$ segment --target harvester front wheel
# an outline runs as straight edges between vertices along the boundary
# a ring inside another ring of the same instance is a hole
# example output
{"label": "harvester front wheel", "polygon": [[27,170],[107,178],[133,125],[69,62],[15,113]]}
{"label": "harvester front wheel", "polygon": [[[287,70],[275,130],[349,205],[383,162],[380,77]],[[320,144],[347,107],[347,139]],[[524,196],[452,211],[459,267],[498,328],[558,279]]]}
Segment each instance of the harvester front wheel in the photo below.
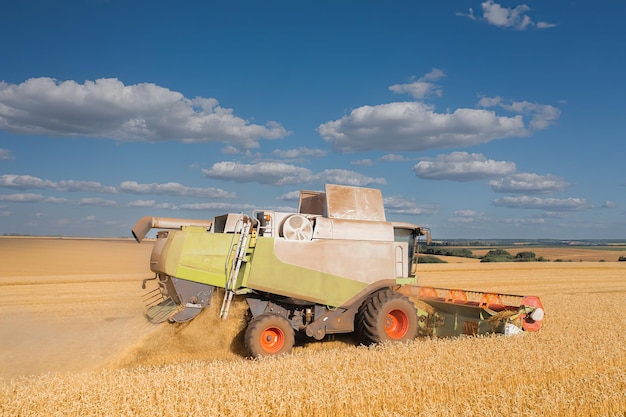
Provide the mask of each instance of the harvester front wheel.
{"label": "harvester front wheel", "polygon": [[256,317],[250,321],[246,329],[245,336],[245,342],[247,350],[252,357],[277,355],[291,352],[295,341],[295,333],[288,320],[282,316],[275,314],[263,314]]}
{"label": "harvester front wheel", "polygon": [[357,318],[357,326],[362,336],[366,342],[373,343],[377,343],[385,341],[405,341],[414,339],[417,335],[418,329],[418,321],[416,309],[410,300],[405,296],[390,289],[383,289],[373,294],[365,300],[359,311]]}

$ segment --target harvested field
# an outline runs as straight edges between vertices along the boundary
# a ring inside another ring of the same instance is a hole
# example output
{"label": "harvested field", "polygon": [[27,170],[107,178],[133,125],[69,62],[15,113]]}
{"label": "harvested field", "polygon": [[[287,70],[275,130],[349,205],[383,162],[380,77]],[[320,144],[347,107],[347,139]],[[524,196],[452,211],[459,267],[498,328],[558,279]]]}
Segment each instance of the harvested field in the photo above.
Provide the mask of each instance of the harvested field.
{"label": "harvested field", "polygon": [[445,339],[418,339],[408,344],[359,347],[349,338],[299,345],[291,356],[252,361],[242,358],[241,331],[245,324],[245,303],[235,303],[227,322],[217,320],[216,303],[195,320],[183,325],[150,325],[142,317],[141,280],[151,275],[146,266],[152,244],[121,240],[19,239],[0,238],[0,396],[0,416],[56,415],[61,416],[127,415],[296,416],[308,415],[325,416],[626,416],[626,262],[476,263],[426,264],[419,266],[421,283],[427,285],[540,295],[548,314],[542,332],[515,337],[489,337]]}

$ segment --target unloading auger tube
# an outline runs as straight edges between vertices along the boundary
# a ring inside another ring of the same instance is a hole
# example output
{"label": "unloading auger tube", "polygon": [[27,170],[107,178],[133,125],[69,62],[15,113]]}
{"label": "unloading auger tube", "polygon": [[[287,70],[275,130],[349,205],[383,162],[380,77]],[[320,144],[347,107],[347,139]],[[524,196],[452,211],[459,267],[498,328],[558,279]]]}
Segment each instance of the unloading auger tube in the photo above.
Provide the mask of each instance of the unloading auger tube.
{"label": "unloading auger tube", "polygon": [[214,221],[208,220],[201,220],[157,217],[145,216],[136,223],[132,230],[132,235],[139,244],[144,239],[147,234],[152,228],[165,229],[171,229],[173,230],[180,229],[184,226],[195,226],[204,227],[209,231]]}
{"label": "unloading auger tube", "polygon": [[150,267],[159,286],[146,294],[147,316],[151,322],[184,322],[192,319],[210,304],[215,292],[222,298],[220,316],[226,320],[231,301],[234,297],[245,298],[251,318],[246,327],[244,341],[250,356],[283,354],[292,350],[296,333],[318,340],[332,334],[355,332],[364,343],[410,340],[418,336],[440,337],[496,333],[509,335],[538,331],[544,320],[544,308],[538,297],[419,286],[416,273],[421,237],[431,238],[429,229],[411,223],[386,221],[381,190],[327,184],[324,191],[301,191],[297,213],[256,210],[250,215],[228,213],[209,220],[202,220],[144,217],[133,227],[133,234],[140,243],[152,228],[165,229],[158,232],[150,258]]}

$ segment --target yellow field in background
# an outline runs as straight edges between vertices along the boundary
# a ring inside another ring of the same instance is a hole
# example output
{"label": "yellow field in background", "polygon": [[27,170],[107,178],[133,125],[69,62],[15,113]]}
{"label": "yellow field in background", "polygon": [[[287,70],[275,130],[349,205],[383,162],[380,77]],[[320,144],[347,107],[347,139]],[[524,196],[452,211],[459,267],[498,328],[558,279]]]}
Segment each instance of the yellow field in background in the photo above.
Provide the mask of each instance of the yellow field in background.
{"label": "yellow field in background", "polygon": [[626,416],[626,262],[470,263],[420,264],[420,284],[541,296],[547,314],[542,331],[515,337],[466,337],[451,339],[419,339],[403,345],[359,346],[349,337],[298,345],[291,356],[258,360],[243,359],[241,333],[245,325],[245,302],[234,303],[228,321],[217,320],[218,301],[191,323],[180,325],[150,325],[142,316],[141,279],[151,276],[146,266],[151,246],[128,241],[16,240],[0,239],[0,416],[192,415],[227,416]]}

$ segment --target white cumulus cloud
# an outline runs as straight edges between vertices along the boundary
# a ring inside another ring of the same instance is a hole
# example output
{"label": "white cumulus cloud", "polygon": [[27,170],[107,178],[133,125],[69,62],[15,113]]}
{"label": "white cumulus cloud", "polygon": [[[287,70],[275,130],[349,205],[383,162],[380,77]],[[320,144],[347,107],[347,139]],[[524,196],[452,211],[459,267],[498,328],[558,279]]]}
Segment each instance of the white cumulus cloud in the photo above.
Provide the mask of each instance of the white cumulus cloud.
{"label": "white cumulus cloud", "polygon": [[501,27],[513,27],[517,29],[525,29],[530,25],[532,21],[526,13],[531,9],[525,4],[517,6],[514,8],[506,8],[497,3],[492,0],[487,1],[482,3],[483,16],[490,24]]}
{"label": "white cumulus cloud", "polygon": [[27,203],[40,202],[45,199],[42,195],[33,193],[20,193],[18,194],[0,195],[0,201],[14,202],[23,203]]}
{"label": "white cumulus cloud", "polygon": [[567,198],[563,199],[551,198],[544,198],[525,196],[513,196],[494,200],[493,205],[501,207],[528,209],[539,209],[561,211],[579,210],[589,207],[585,198]]}
{"label": "white cumulus cloud", "polygon": [[314,174],[310,169],[284,163],[274,162],[262,162],[251,164],[244,164],[236,162],[227,161],[224,161],[213,164],[211,168],[203,170],[204,175],[209,178],[236,182],[241,183],[256,182],[264,184],[284,185],[289,184],[294,184],[306,182]]}
{"label": "white cumulus cloud", "polygon": [[540,175],[533,173],[514,173],[505,177],[495,180],[490,181],[489,184],[494,191],[502,193],[540,194],[556,193],[565,191],[569,185],[564,178],[555,176],[550,174],[544,175]]}
{"label": "white cumulus cloud", "polygon": [[224,203],[214,202],[212,203],[200,203],[184,204],[180,206],[182,209],[189,210],[212,210],[235,211],[251,211],[258,208],[252,205],[248,204]]}
{"label": "white cumulus cloud", "polygon": [[334,169],[326,170],[316,173],[309,169],[289,164],[276,162],[261,162],[250,164],[244,164],[236,162],[223,161],[213,164],[212,168],[203,170],[204,175],[209,178],[244,183],[256,183],[278,185],[284,185],[314,183],[332,183],[357,186],[361,186],[373,184],[384,184],[387,182],[382,178],[372,178],[350,170]]}
{"label": "white cumulus cloud", "polygon": [[322,157],[327,155],[328,151],[320,149],[314,149],[305,147],[301,147],[296,149],[282,150],[276,149],[271,154],[281,158],[290,159],[294,159],[316,157]]}
{"label": "white cumulus cloud", "polygon": [[210,188],[190,187],[174,182],[170,182],[161,184],[157,183],[141,184],[134,181],[125,181],[120,184],[119,190],[124,192],[136,194],[164,194],[178,196],[185,196],[205,198],[236,198],[236,193],[227,191],[217,188]]}
{"label": "white cumulus cloud", "polygon": [[112,207],[117,205],[117,202],[112,200],[107,200],[100,198],[95,198],[92,197],[88,198],[84,198],[80,199],[75,203],[82,206],[83,205],[95,206],[106,207]]}
{"label": "white cumulus cloud", "polygon": [[419,152],[430,149],[472,146],[500,138],[528,135],[522,116],[507,117],[497,116],[495,112],[482,109],[459,108],[452,113],[436,113],[433,107],[419,102],[395,102],[372,106],[363,106],[355,109],[340,119],[321,124],[317,129],[318,133],[338,151],[347,152],[375,150],[383,150],[392,152],[407,151]]}
{"label": "white cumulus cloud", "polygon": [[375,184],[384,185],[387,181],[383,178],[373,178],[350,170],[336,169],[328,169],[315,174],[311,182],[340,184],[344,185],[359,186],[363,186]]}
{"label": "white cumulus cloud", "polygon": [[284,194],[278,197],[279,200],[284,201],[299,201],[300,196],[300,192],[301,191],[297,190],[296,191],[292,191]]}
{"label": "white cumulus cloud", "polygon": [[55,189],[59,191],[93,192],[102,193],[116,193],[117,189],[112,186],[105,186],[98,182],[92,181],[63,180],[62,180],[56,184]]}
{"label": "white cumulus cloud", "polygon": [[429,95],[442,96],[442,91],[439,86],[432,82],[445,77],[445,73],[439,69],[433,69],[431,72],[413,82],[404,84],[396,84],[389,87],[390,91],[401,94],[407,93],[416,99],[422,99]]}
{"label": "white cumulus cloud", "polygon": [[29,175],[20,175],[6,174],[0,176],[0,188],[7,188],[23,190],[32,189],[49,189],[57,187],[57,183],[53,181]]}
{"label": "white cumulus cloud", "polygon": [[413,169],[418,177],[428,179],[449,180],[462,182],[490,178],[507,175],[515,172],[516,168],[514,162],[502,161],[496,161],[491,159],[487,159],[483,154],[470,154],[466,152],[452,152],[454,153],[438,155],[434,161],[422,161],[415,165]]}
{"label": "white cumulus cloud", "polygon": [[123,141],[140,141],[153,142],[169,140],[180,140],[184,142],[229,142],[243,148],[257,148],[259,139],[276,139],[285,137],[289,133],[277,122],[268,122],[265,126],[254,124],[233,114],[233,110],[221,107],[216,99],[197,97],[192,99],[184,97],[181,93],[150,83],[127,85],[115,78],[104,78],[82,84],[72,81],[60,81],[50,78],[31,78],[18,85],[0,81],[0,129],[21,133],[60,136],[85,136],[110,138]]}
{"label": "white cumulus cloud", "polygon": [[156,205],[156,200],[138,200],[128,203],[129,208],[130,207],[152,207]]}
{"label": "white cumulus cloud", "polygon": [[530,117],[529,128],[535,130],[541,130],[545,129],[556,122],[556,120],[560,117],[561,111],[557,108],[553,106],[525,101],[508,101],[501,97],[483,97],[478,101],[478,106],[483,107],[499,107],[512,112]]}
{"label": "white cumulus cloud", "polygon": [[73,203],[72,200],[66,199],[68,198],[63,198],[51,196],[52,197],[48,197],[45,199],[45,203],[56,204],[62,205],[65,204],[71,204]]}
{"label": "white cumulus cloud", "polygon": [[402,196],[390,196],[383,199],[384,206],[387,213],[394,214],[420,215],[425,214],[431,214],[437,212],[437,207],[430,205],[421,205],[412,200]]}
{"label": "white cumulus cloud", "polygon": [[[524,4],[509,8],[502,5],[491,0],[486,0],[481,5],[483,14],[482,19],[491,25],[503,28],[512,28],[518,30],[525,30],[534,27],[541,29],[550,28],[556,26],[555,24],[543,21],[535,22],[528,14],[531,9],[528,5]],[[459,13],[459,15],[465,16],[473,20],[478,20],[471,7],[468,14]]]}
{"label": "white cumulus cloud", "polygon": [[98,182],[90,181],[64,180],[58,182],[47,179],[43,179],[29,175],[22,175],[6,174],[0,176],[0,188],[9,188],[22,190],[33,189],[53,189],[58,191],[81,192],[116,193],[117,189],[112,186],[105,186]]}

